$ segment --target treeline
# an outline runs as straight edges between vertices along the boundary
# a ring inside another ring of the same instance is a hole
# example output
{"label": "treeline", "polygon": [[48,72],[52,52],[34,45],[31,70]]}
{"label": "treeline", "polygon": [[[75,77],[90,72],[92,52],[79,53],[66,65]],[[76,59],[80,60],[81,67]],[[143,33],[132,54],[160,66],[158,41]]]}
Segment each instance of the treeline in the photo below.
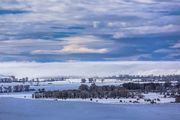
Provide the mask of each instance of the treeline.
{"label": "treeline", "polygon": [[154,80],[163,81],[179,81],[180,79],[180,75],[161,75],[157,76],[153,75],[121,75],[117,76],[105,77],[105,79],[114,79],[125,80],[129,80],[138,79],[144,81],[156,81]]}
{"label": "treeline", "polygon": [[124,82],[123,87],[129,90],[133,90],[146,93],[151,92],[159,92],[159,93],[164,95],[164,97],[177,97],[175,96],[180,95],[180,83],[178,83],[175,85],[173,84],[172,86],[171,82],[168,82],[164,83],[146,83],[142,84],[134,83],[125,83]]}
{"label": "treeline", "polygon": [[165,83],[146,83],[142,84],[134,83],[125,83],[124,82],[123,87],[130,90],[140,90],[150,92],[157,91],[161,92],[159,91],[167,90],[167,88],[172,88],[173,87],[171,83],[169,82]]}
{"label": "treeline", "polygon": [[40,90],[37,92],[33,94],[33,98],[57,98],[61,99],[74,98],[84,98],[82,99],[89,98],[127,98],[131,97],[132,98],[136,97],[140,98],[144,97],[140,94],[142,93],[151,92],[159,92],[164,94],[164,97],[168,96],[175,97],[176,95],[180,95],[180,84],[178,83],[177,85],[173,85],[169,82],[165,82],[167,83],[146,83],[142,84],[134,83],[125,83],[122,85],[116,86],[112,85],[100,86],[94,85],[96,84],[91,84],[91,86],[90,86],[83,84],[76,90],[72,90],[54,91],[45,91],[45,89]]}
{"label": "treeline", "polygon": [[0,86],[0,93],[4,93],[17,92],[21,92],[30,91],[30,85],[16,85],[12,86]]}
{"label": "treeline", "polygon": [[82,84],[79,88],[78,90],[72,90],[54,91],[41,91],[34,93],[32,97],[35,98],[56,98],[60,99],[75,98],[80,98],[84,99],[89,98],[121,98],[129,98],[129,97],[133,98],[135,93],[128,90],[127,89],[120,86],[97,86],[94,84],[93,84],[90,86]]}

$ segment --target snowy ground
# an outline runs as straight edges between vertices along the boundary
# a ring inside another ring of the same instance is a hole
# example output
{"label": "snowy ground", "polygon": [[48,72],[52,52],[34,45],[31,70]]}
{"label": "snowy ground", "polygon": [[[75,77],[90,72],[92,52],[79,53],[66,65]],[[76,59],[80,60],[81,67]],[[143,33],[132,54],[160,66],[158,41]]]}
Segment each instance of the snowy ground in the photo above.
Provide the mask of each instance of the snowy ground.
{"label": "snowy ground", "polygon": [[[78,101],[84,102],[93,102],[97,103],[110,104],[150,104],[150,102],[145,102],[144,99],[142,99],[138,100],[139,103],[133,103],[134,101],[138,101],[136,99],[126,98],[121,98],[119,99],[94,99],[91,101],[89,100],[91,99],[65,99],[67,100],[58,99],[58,101],[75,101],[80,102]],[[175,102],[175,99],[173,98],[161,98],[159,102],[155,102],[159,104],[168,103]],[[121,101],[123,102],[120,102]]]}
{"label": "snowy ground", "polygon": [[[86,102],[94,102],[98,103],[111,104],[149,104],[151,103],[144,100],[145,99],[150,99],[155,101],[155,102],[160,104],[161,102],[161,104],[164,103],[170,103],[175,102],[175,98],[164,98],[163,95],[158,94],[160,93],[147,93],[149,94],[144,94],[145,98],[144,96],[144,99],[142,99],[136,100],[138,99],[132,98],[127,98],[111,99],[112,98],[106,99],[100,99],[98,98],[92,99],[92,101],[89,99],[65,99],[67,100],[61,99],[54,99],[52,100],[61,101],[75,101],[79,102],[77,101]],[[161,101],[157,101],[158,98]],[[134,103],[132,102],[137,102],[138,101],[138,103]],[[51,100],[53,99],[49,99],[47,100]]]}
{"label": "snowy ground", "polygon": [[32,99],[32,92],[22,92],[18,93],[0,93],[0,97],[6,97],[19,98],[28,99]]}
{"label": "snowy ground", "polygon": [[[164,98],[162,94],[161,96],[159,93],[150,93],[146,94],[142,94],[144,95],[144,99],[136,100],[138,99],[129,99],[131,98],[125,99],[126,98],[120,99],[94,99],[91,101],[89,100],[91,99],[68,99],[64,100],[60,99],[57,101],[74,101],[91,102],[104,103],[109,104],[133,104],[135,101],[141,104],[147,104],[151,103],[143,100],[145,99],[148,99],[155,100],[156,103],[168,103],[175,102],[175,98]],[[74,79],[70,79],[65,81],[46,82],[41,82],[40,81],[39,86],[36,86],[37,83],[35,81],[32,86],[32,82],[30,88],[33,89],[37,90],[40,89],[45,88],[45,90],[60,90],[77,89],[81,85],[80,80]],[[21,93],[0,93],[0,97],[8,97],[19,98],[28,99],[32,99],[32,92],[25,92]],[[97,81],[96,85],[120,85],[126,81],[115,81],[112,79],[113,80],[106,81],[102,83],[101,81]],[[15,85],[23,84],[24,83],[0,83],[0,85],[6,86]],[[88,85],[90,85],[90,83],[85,83]],[[30,83],[25,83],[25,84],[29,84],[30,86]],[[157,101],[158,98],[161,101]],[[51,100],[55,100],[53,99],[48,99]],[[127,80],[126,82],[128,82]]]}
{"label": "snowy ground", "polygon": [[[127,80],[123,80],[109,79],[105,79],[102,83],[101,79],[97,79],[96,82],[97,85],[122,85],[124,83],[128,83],[130,82],[142,84],[144,83],[148,83],[150,82],[135,81]],[[40,81],[38,84],[41,86],[54,85],[59,85],[74,84],[79,84],[80,86],[81,82],[81,79],[67,79],[64,81],[60,81],[44,82]],[[37,82],[28,82],[24,83],[15,82],[11,83],[0,83],[0,86],[4,85],[3,86],[19,85],[27,85],[36,86],[37,84]],[[152,83],[163,83],[166,81],[155,81]],[[173,84],[178,82],[176,81],[172,81]],[[88,81],[84,84],[91,84],[89,83],[88,82]]]}
{"label": "snowy ground", "polygon": [[[110,99],[103,99],[95,98],[97,99],[92,99],[92,101],[89,99],[35,99],[38,100],[44,100],[61,101],[66,101],[83,102],[91,102],[107,104],[149,104],[151,103],[144,100],[145,99],[151,99],[151,100],[155,100],[155,102],[159,104],[166,103],[168,103],[175,102],[175,98],[163,98],[163,96],[158,93],[147,93],[149,94],[144,94],[145,98],[143,99],[136,100],[138,99],[132,98],[126,98],[112,99],[108,98]],[[36,100],[32,98],[32,92],[27,92],[25,93],[8,93],[0,94],[0,97],[7,97],[18,98],[27,99],[31,99]],[[139,102],[137,103],[133,103],[133,102],[137,101]],[[158,99],[161,101],[158,101],[154,99]]]}
{"label": "snowy ground", "polygon": [[[36,82],[31,82],[21,83],[17,82],[9,83],[0,83],[0,86],[8,86],[23,85],[30,85],[30,88],[33,89],[37,90],[40,89],[45,88],[47,90],[63,90],[74,89],[78,89],[78,88],[81,84],[81,79],[68,79],[65,81],[58,81],[46,82],[42,82],[42,81],[38,83]],[[122,81],[113,79],[109,79],[102,82],[100,81],[102,80],[97,80],[96,83],[96,85],[100,86],[107,85],[123,85],[121,84],[131,82],[133,81]],[[149,83],[147,82],[133,82],[135,83]],[[87,83],[83,83],[89,85],[90,87],[91,83],[85,82]]]}

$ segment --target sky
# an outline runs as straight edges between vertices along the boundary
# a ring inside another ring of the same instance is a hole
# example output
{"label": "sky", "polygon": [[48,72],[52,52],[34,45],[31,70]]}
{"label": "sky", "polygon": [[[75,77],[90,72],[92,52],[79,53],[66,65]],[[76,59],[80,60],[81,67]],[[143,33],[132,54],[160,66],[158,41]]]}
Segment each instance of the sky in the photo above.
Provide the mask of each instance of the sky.
{"label": "sky", "polygon": [[158,64],[161,61],[173,62],[179,66],[180,54],[180,0],[1,0],[0,7],[0,63],[32,63],[36,62],[41,64],[63,62],[61,63],[78,62],[92,62],[96,63],[103,62],[107,62],[136,61],[153,61]]}
{"label": "sky", "polygon": [[166,61],[178,61],[180,58],[180,0],[102,0],[36,0],[1,0],[0,9],[0,61],[35,61],[39,62],[70,61],[115,61],[119,60],[138,61],[138,60],[145,61],[157,61],[161,60]]}

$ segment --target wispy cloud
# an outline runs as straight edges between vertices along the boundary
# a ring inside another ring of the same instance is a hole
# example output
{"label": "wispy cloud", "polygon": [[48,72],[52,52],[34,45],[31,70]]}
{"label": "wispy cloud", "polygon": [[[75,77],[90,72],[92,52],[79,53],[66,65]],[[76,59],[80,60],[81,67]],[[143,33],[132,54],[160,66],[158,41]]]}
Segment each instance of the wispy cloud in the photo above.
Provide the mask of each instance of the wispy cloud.
{"label": "wispy cloud", "polygon": [[144,26],[128,27],[124,28],[124,29],[114,33],[113,37],[117,39],[121,38],[132,37],[143,35],[160,34],[167,33],[171,33],[175,32],[176,33],[180,32],[180,25],[179,25],[167,24],[169,25],[157,26]]}
{"label": "wispy cloud", "polygon": [[136,2],[148,4],[153,3],[155,3],[155,1],[153,0],[133,0]]}
{"label": "wispy cloud", "polygon": [[57,41],[45,40],[36,40],[26,39],[24,40],[8,40],[0,41],[0,53],[3,54],[16,54],[16,55],[24,53],[28,53],[33,50],[35,49],[42,48],[55,48],[59,45],[57,44],[61,44]]}
{"label": "wispy cloud", "polygon": [[[109,52],[109,49],[107,48],[99,48],[99,44],[103,44],[103,46],[110,47],[108,46],[107,46],[107,42],[97,38],[93,36],[78,36],[80,37],[76,37],[64,38],[65,39],[61,42],[62,48],[63,49],[55,50],[35,50],[30,53],[35,54],[83,54],[94,53],[101,54]],[[98,48],[94,48],[94,47],[98,47]]]}
{"label": "wispy cloud", "polygon": [[74,37],[70,37],[55,41],[53,40],[33,40],[29,39],[21,40],[12,40],[0,41],[1,46],[0,47],[0,53],[3,54],[16,54],[16,55],[24,53],[31,54],[85,54],[94,53],[101,54],[109,52],[113,43],[114,42],[109,42],[93,36],[76,36]]}
{"label": "wispy cloud", "polygon": [[180,40],[179,43],[177,43],[172,46],[171,47],[171,48],[175,48],[180,49]]}

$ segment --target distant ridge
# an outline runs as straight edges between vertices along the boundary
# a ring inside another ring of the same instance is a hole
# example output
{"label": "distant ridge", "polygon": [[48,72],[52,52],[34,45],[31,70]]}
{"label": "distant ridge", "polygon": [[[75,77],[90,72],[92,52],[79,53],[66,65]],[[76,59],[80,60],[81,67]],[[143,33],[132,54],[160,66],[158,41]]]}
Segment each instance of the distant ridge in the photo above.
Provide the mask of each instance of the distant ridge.
{"label": "distant ridge", "polygon": [[6,75],[1,75],[0,73],[0,79],[3,78],[10,78],[10,76]]}

